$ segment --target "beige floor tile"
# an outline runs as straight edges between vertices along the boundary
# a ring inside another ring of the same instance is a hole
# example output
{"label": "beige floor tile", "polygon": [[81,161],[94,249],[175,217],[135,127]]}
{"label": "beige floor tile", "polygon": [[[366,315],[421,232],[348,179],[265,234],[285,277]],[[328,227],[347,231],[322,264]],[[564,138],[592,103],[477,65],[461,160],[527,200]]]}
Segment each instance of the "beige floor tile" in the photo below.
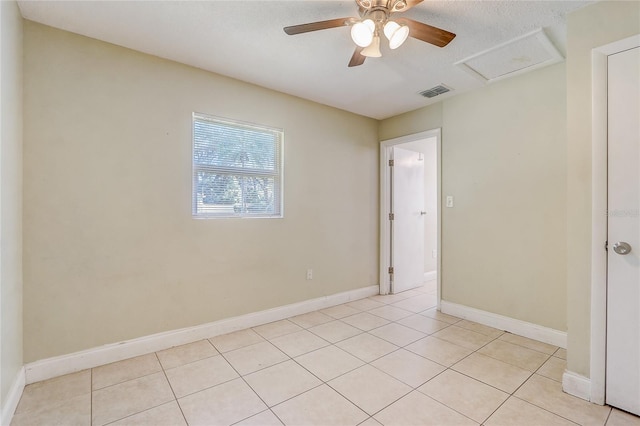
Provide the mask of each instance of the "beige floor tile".
{"label": "beige floor tile", "polygon": [[415,314],[408,317],[402,319],[396,322],[398,323],[416,330],[422,332],[426,334],[432,334],[440,330],[449,326],[450,324],[430,318],[417,314]]}
{"label": "beige floor tile", "polygon": [[405,296],[408,298],[412,298],[423,295],[424,292],[420,290],[418,289],[420,288],[416,288],[408,290],[398,293]]}
{"label": "beige floor tile", "polygon": [[539,370],[538,368],[537,374],[541,375],[559,382],[562,382],[562,377],[566,368],[567,363],[566,360],[554,357],[550,357]]}
{"label": "beige floor tile", "polygon": [[293,333],[270,340],[272,344],[291,357],[295,357],[329,345],[329,343],[309,331],[303,330],[298,332]]}
{"label": "beige floor tile", "polygon": [[30,411],[42,410],[82,395],[91,393],[91,374],[90,370],[82,371],[35,383],[25,386],[23,393],[16,410],[16,413],[20,413]]}
{"label": "beige floor tile", "polygon": [[369,299],[385,304],[392,304],[400,301],[405,299],[409,297],[408,295],[404,295],[400,293],[400,294],[377,295],[369,297]]}
{"label": "beige floor tile", "polygon": [[437,281],[438,280],[435,279],[427,281],[425,283],[420,290],[428,293],[431,292],[436,292],[437,290]]}
{"label": "beige floor tile", "polygon": [[359,368],[337,378],[327,383],[333,388],[361,409],[371,415],[381,410],[403,396],[410,392],[412,388],[381,371],[368,365],[365,365]]}
{"label": "beige floor tile", "polygon": [[298,357],[295,360],[323,381],[328,381],[340,375],[348,372],[364,364],[361,360],[335,346],[329,346],[324,348],[314,351]]}
{"label": "beige floor tile", "polygon": [[412,315],[412,312],[390,305],[386,305],[381,307],[373,309],[368,312],[386,319],[390,321],[396,321],[409,316]]}
{"label": "beige floor tile", "polygon": [[603,425],[611,409],[610,407],[596,405],[576,397],[571,396],[563,392],[561,383],[555,381],[539,375],[535,374],[515,393],[515,396],[537,406],[582,425]]}
{"label": "beige floor tile", "polygon": [[165,371],[172,388],[177,398],[179,398],[234,379],[239,376],[236,372],[226,360],[220,355],[211,357],[171,369]]}
{"label": "beige floor tile", "polygon": [[510,395],[452,370],[447,370],[420,387],[419,391],[464,415],[480,423],[484,422]]}
{"label": "beige floor tile", "polygon": [[164,404],[125,418],[110,424],[109,426],[158,426],[162,425],[183,426],[187,425],[183,415],[176,401],[171,401],[171,402]]}
{"label": "beige floor tile", "polygon": [[617,409],[613,408],[611,412],[607,421],[606,426],[640,426],[640,417],[634,415]]}
{"label": "beige floor tile", "polygon": [[248,346],[225,353],[224,356],[229,363],[242,375],[248,374],[276,364],[289,359],[289,357],[270,343],[271,342],[263,342]]}
{"label": "beige floor tile", "polygon": [[422,315],[450,324],[454,324],[462,320],[461,319],[450,315],[444,314],[439,311],[435,308],[432,308],[427,310],[419,313]]}
{"label": "beige floor tile", "polygon": [[315,311],[309,313],[290,318],[289,320],[304,328],[309,328],[318,325],[333,321],[334,318],[320,312]]}
{"label": "beige floor tile", "polygon": [[344,304],[343,305],[339,305],[324,309],[320,311],[320,312],[330,316],[336,319],[340,319],[344,317],[356,314],[362,311],[355,308]]}
{"label": "beige floor tile", "polygon": [[320,380],[306,370],[294,361],[287,361],[248,375],[244,377],[246,381],[269,407],[273,406],[322,384]]}
{"label": "beige floor tile", "polygon": [[328,425],[356,426],[369,416],[327,385],[322,385],[303,394],[289,400],[273,408],[273,412],[287,425],[305,426],[308,425]]}
{"label": "beige floor tile", "polygon": [[385,356],[371,363],[371,365],[381,370],[399,380],[415,388],[419,386],[445,370],[445,367],[404,349],[400,349]]}
{"label": "beige floor tile", "polygon": [[340,321],[336,320],[331,322],[312,327],[308,330],[331,343],[335,343],[361,333],[363,332],[359,329]]}
{"label": "beige floor tile", "polygon": [[537,370],[550,356],[539,352],[517,345],[500,340],[495,340],[480,349],[479,348],[478,352],[507,363],[533,372]]}
{"label": "beige floor tile", "polygon": [[417,391],[414,391],[407,395],[375,415],[374,418],[385,426],[454,426],[477,425],[477,423]]}
{"label": "beige floor tile", "polygon": [[218,351],[222,353],[238,349],[264,341],[264,340],[261,336],[251,329],[246,329],[214,337],[209,339]]}
{"label": "beige floor tile", "polygon": [[457,321],[456,326],[463,328],[494,338],[498,337],[504,333],[504,331],[478,323],[466,320],[462,320],[458,322]]}
{"label": "beige floor tile", "polygon": [[10,426],[60,425],[91,426],[91,394],[87,391],[86,393],[60,401],[56,403],[39,404],[38,407],[27,411],[23,411],[14,415]]}
{"label": "beige floor tile", "polygon": [[169,349],[157,352],[157,355],[163,368],[168,369],[180,366],[185,364],[203,359],[209,357],[217,355],[218,352],[207,339],[196,342],[171,348]]}
{"label": "beige floor tile", "polygon": [[430,336],[404,347],[408,350],[428,359],[448,367],[459,361],[473,352],[472,350],[451,343],[431,336]]}
{"label": "beige floor tile", "polygon": [[382,426],[382,424],[377,421],[372,417],[370,417],[370,418],[359,424],[358,426]]}
{"label": "beige floor tile", "polygon": [[361,334],[337,343],[337,346],[362,360],[366,362],[370,362],[398,349],[398,347],[384,340],[366,333]]}
{"label": "beige floor tile", "polygon": [[486,426],[512,426],[516,425],[521,426],[575,426],[576,424],[568,420],[514,397],[510,397],[485,423]]}
{"label": "beige floor tile", "polygon": [[98,367],[92,369],[92,389],[95,390],[144,376],[159,372],[162,368],[155,353],[151,353]]}
{"label": "beige floor tile", "polygon": [[507,393],[512,393],[523,383],[527,380],[532,373],[531,372],[478,353],[474,353],[456,364],[451,368],[457,371],[489,385],[493,386]]}
{"label": "beige floor tile", "polygon": [[389,324],[370,331],[369,333],[388,341],[398,346],[404,346],[426,337],[426,334],[400,324],[394,323]]}
{"label": "beige floor tile", "polygon": [[383,306],[384,306],[384,303],[379,302],[366,298],[347,303],[346,305],[355,309],[362,311],[366,311]]}
{"label": "beige floor tile", "polygon": [[448,341],[457,345],[465,347],[472,350],[476,350],[493,340],[492,338],[463,328],[457,327],[457,325],[452,325],[433,334],[433,337]]}
{"label": "beige floor tile", "polygon": [[282,426],[282,423],[277,417],[271,410],[266,410],[249,418],[240,422],[235,424],[235,426]]}
{"label": "beige floor tile", "polygon": [[499,339],[515,344],[550,355],[554,353],[558,348],[558,347],[524,337],[509,333],[505,333],[499,337]]}
{"label": "beige floor tile", "polygon": [[346,317],[341,319],[342,321],[357,328],[361,330],[368,331],[380,327],[384,325],[389,324],[389,321],[385,319],[367,312],[361,312],[361,313]]}
{"label": "beige floor tile", "polygon": [[265,410],[266,406],[248,385],[241,378],[231,381],[179,399],[178,402],[189,425],[194,426],[229,425],[251,417]]}
{"label": "beige floor tile", "polygon": [[567,354],[566,349],[562,348],[558,348],[556,352],[553,355],[553,356],[566,360],[567,356]]}
{"label": "beige floor tile", "polygon": [[418,313],[431,308],[435,307],[437,303],[437,299],[435,295],[427,294],[421,294],[418,296],[413,297],[394,303],[393,306],[410,311],[414,313]]}
{"label": "beige floor tile", "polygon": [[301,329],[303,328],[288,320],[282,320],[274,322],[252,328],[252,329],[266,339],[271,339],[288,334],[303,330]]}
{"label": "beige floor tile", "polygon": [[174,400],[174,395],[163,372],[153,374],[121,383],[92,392],[92,425],[103,425],[163,404]]}

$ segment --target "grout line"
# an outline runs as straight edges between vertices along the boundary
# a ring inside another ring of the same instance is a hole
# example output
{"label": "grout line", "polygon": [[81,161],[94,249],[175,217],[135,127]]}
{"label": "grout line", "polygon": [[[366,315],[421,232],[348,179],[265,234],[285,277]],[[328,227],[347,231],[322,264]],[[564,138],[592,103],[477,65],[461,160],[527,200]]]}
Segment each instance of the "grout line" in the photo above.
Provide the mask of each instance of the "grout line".
{"label": "grout line", "polygon": [[184,419],[186,424],[188,425],[188,422],[176,395],[170,380],[169,380],[165,370],[162,364],[159,359],[157,352],[155,352],[156,359],[157,359],[159,364],[161,365],[162,371],[174,397],[174,401],[175,401]]}

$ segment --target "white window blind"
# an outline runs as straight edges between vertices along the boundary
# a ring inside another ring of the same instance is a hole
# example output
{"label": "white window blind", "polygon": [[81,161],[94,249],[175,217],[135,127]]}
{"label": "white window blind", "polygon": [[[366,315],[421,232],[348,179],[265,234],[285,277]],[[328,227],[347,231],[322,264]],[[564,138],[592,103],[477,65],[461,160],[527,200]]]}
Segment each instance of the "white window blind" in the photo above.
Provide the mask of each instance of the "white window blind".
{"label": "white window blind", "polygon": [[282,152],[283,134],[281,130],[193,113],[193,216],[198,217],[282,217]]}

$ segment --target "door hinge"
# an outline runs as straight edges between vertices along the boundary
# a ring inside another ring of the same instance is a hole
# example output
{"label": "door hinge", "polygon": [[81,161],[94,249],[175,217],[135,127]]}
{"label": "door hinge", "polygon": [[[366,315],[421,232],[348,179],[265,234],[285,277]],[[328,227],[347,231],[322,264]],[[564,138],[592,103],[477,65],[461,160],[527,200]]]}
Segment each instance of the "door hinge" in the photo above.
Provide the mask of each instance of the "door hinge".
{"label": "door hinge", "polygon": [[394,166],[394,161],[395,160],[391,159],[389,161],[389,166],[392,166],[390,167]]}
{"label": "door hinge", "polygon": [[389,220],[392,220],[390,221],[394,220],[394,215],[393,213],[389,213]]}
{"label": "door hinge", "polygon": [[391,265],[388,269],[388,273],[390,274],[394,274],[394,269]]}
{"label": "door hinge", "polygon": [[604,247],[605,251],[608,251],[608,241],[605,241]]}

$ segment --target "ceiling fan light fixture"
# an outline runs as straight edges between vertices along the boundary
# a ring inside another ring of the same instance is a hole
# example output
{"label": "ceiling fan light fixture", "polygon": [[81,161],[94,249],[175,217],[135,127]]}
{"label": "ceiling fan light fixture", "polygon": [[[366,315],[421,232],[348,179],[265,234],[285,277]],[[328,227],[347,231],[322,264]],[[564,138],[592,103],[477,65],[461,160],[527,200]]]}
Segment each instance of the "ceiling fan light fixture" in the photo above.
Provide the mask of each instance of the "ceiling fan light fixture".
{"label": "ceiling fan light fixture", "polygon": [[364,21],[358,22],[353,25],[351,29],[351,37],[355,44],[361,47],[366,47],[372,44],[374,36],[375,27],[375,23],[370,19],[365,19]]}
{"label": "ceiling fan light fixture", "polygon": [[380,37],[377,35],[375,35],[372,41],[369,46],[362,50],[361,55],[368,57],[381,57],[382,55],[380,49]]}
{"label": "ceiling fan light fixture", "polygon": [[396,49],[404,43],[408,37],[409,33],[409,27],[406,25],[400,25],[396,22],[392,21],[388,21],[384,27],[384,33],[389,41],[389,47],[392,49]]}

